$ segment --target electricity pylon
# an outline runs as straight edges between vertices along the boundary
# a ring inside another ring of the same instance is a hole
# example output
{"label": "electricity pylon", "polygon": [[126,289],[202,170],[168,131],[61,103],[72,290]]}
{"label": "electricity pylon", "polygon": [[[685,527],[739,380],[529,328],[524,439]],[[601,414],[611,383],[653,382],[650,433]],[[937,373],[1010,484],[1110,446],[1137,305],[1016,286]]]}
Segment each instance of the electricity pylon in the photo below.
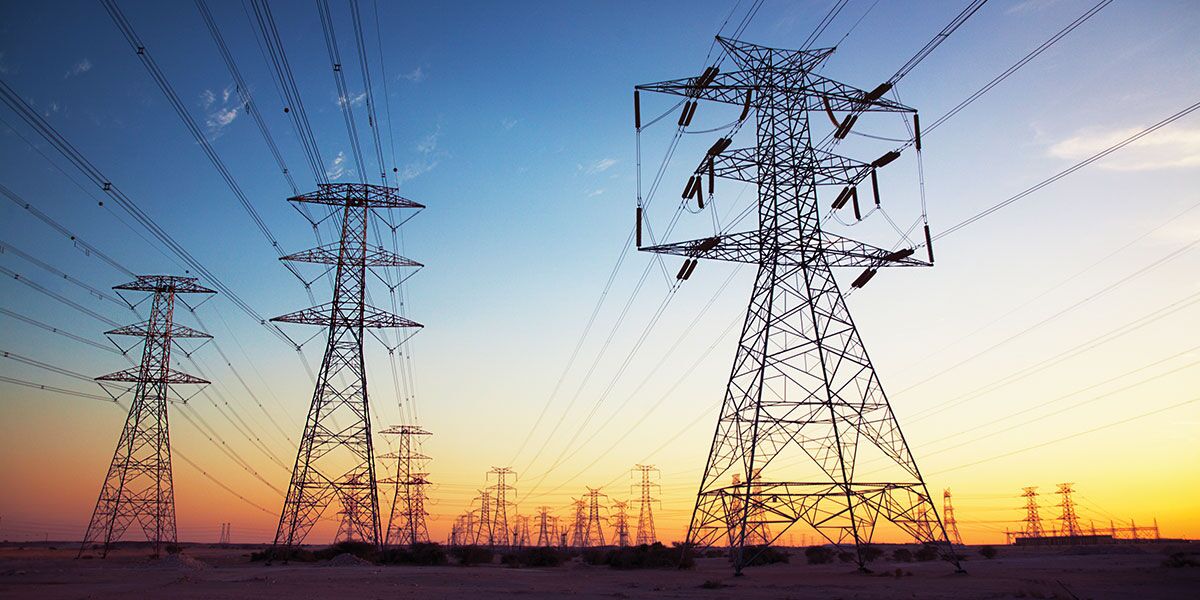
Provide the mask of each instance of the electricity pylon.
{"label": "electricity pylon", "polygon": [[381,434],[396,435],[399,443],[396,452],[387,454],[383,458],[395,458],[397,462],[395,476],[380,481],[395,487],[385,540],[386,545],[407,546],[430,541],[426,520],[428,514],[424,507],[425,495],[424,488],[429,484],[428,473],[423,472],[423,466],[430,458],[419,452],[421,441],[419,436],[432,435],[427,431],[416,425],[395,425],[380,431]]}
{"label": "electricity pylon", "polygon": [[536,545],[542,547],[547,547],[555,545],[556,539],[556,530],[553,528],[552,519],[549,514],[550,508],[547,506],[541,506],[538,510],[537,521],[538,519],[538,532],[536,540]]}
{"label": "electricity pylon", "polygon": [[374,267],[417,267],[421,264],[368,243],[368,223],[371,212],[383,209],[419,209],[423,206],[400,196],[395,188],[350,182],[346,184],[320,184],[315,192],[289,198],[291,202],[327,205],[340,211],[340,241],[280,258],[287,261],[334,265],[334,279],[332,302],[273,318],[272,321],[327,326],[328,338],[304,430],[273,546],[285,551],[300,544],[331,503],[337,501],[352,520],[348,525],[356,539],[378,546],[383,543],[363,347],[366,328],[420,328],[418,323],[365,304],[367,271]]}
{"label": "electricity pylon", "polygon": [[495,546],[495,533],[493,527],[493,520],[491,516],[491,511],[492,499],[490,490],[480,490],[480,495],[477,499],[481,502],[476,527],[472,536],[472,544],[475,545],[485,544],[489,546]]}
{"label": "electricity pylon", "polygon": [[587,505],[585,500],[581,498],[573,501],[573,512],[574,516],[571,528],[571,544],[573,547],[582,548],[587,546],[586,531],[587,518],[585,514]]}
{"label": "electricity pylon", "polygon": [[1036,486],[1032,486],[1023,488],[1023,495],[1026,499],[1026,515],[1024,519],[1024,524],[1023,537],[1036,538],[1044,536],[1044,531],[1039,513],[1039,508],[1037,498]]}
{"label": "electricity pylon", "polygon": [[587,499],[588,513],[586,522],[583,528],[583,537],[582,546],[586,547],[606,545],[603,523],[608,518],[601,516],[601,498],[608,498],[597,488],[588,488],[585,498]]}
{"label": "electricity pylon", "polygon": [[[846,113],[844,124],[866,112],[916,113],[913,109],[881,97],[886,87],[868,93],[816,74],[816,69],[834,50],[784,50],[718,37],[724,55],[733,60],[734,71],[720,73],[711,66],[704,75],[637,86],[636,90],[683,96],[685,102],[678,126],[686,128],[700,100],[731,104],[756,113],[758,142],[750,148],[728,149],[731,138],[723,138],[710,149],[691,178],[693,192],[707,174],[710,186],[717,177],[757,184],[757,225],[754,230],[639,248],[648,252],[686,256],[679,278],[686,279],[699,258],[757,264],[758,271],[686,539],[690,546],[707,547],[727,538],[737,574],[752,557],[744,556],[752,511],[762,511],[777,537],[797,522],[807,523],[832,544],[854,543],[860,568],[865,568],[865,551],[881,518],[922,542],[939,545],[944,558],[958,566],[926,486],[899,427],[832,273],[832,267],[866,267],[853,286],[859,287],[882,266],[930,266],[912,256],[913,250],[888,251],[823,230],[817,186],[844,186],[833,208],[840,208],[876,170],[900,156],[895,150],[868,164],[816,148],[811,138],[809,112]],[[755,483],[750,476],[735,486],[727,483],[732,473],[752,474],[761,468],[786,477]],[[878,459],[887,462],[878,472],[859,474],[857,464]],[[934,527],[924,529],[917,510],[926,506]],[[728,511],[732,498],[742,499],[739,512]]]}
{"label": "electricity pylon", "polygon": [[231,523],[221,523],[219,539],[218,543],[223,546],[228,546],[231,542]]}
{"label": "electricity pylon", "polygon": [[951,542],[956,545],[963,545],[962,539],[959,531],[957,525],[954,508],[952,504],[952,495],[949,489],[945,488],[943,496],[943,514],[944,524]]}
{"label": "electricity pylon", "polygon": [[653,514],[653,503],[658,501],[652,495],[654,487],[659,485],[651,480],[652,473],[658,471],[653,465],[639,465],[635,465],[635,472],[640,473],[639,496],[639,515],[636,533],[636,545],[651,545],[657,541]]}
{"label": "electricity pylon", "polygon": [[1073,492],[1072,483],[1063,483],[1057,485],[1058,489],[1057,493],[1061,496],[1060,504],[1061,514],[1059,518],[1062,528],[1061,535],[1073,537],[1083,535],[1074,506],[1073,500],[1071,496]]}
{"label": "electricity pylon", "polygon": [[495,490],[493,495],[495,507],[492,513],[492,528],[495,545],[506,546],[512,545],[510,526],[508,518],[508,492],[514,491],[513,486],[507,484],[507,477],[511,475],[515,477],[516,473],[510,467],[492,467],[488,474],[488,478],[495,474],[497,483],[488,489]]}
{"label": "electricity pylon", "polygon": [[617,547],[625,547],[629,545],[629,533],[628,514],[627,510],[628,506],[628,501],[613,501],[613,508],[615,513],[613,518],[614,522],[614,529],[616,540]]}
{"label": "electricity pylon", "polygon": [[106,335],[144,337],[142,357],[138,366],[99,377],[96,381],[127,382],[135,384],[130,409],[78,554],[82,556],[92,545],[102,544],[101,557],[106,556],[112,544],[120,540],[131,525],[137,523],[154,547],[154,556],[160,556],[162,543],[176,543],[177,537],[168,418],[171,384],[208,384],[205,380],[170,368],[171,350],[177,338],[211,338],[208,334],[174,323],[174,308],[177,294],[216,293],[198,284],[196,278],[161,275],[136,276],[135,281],[114,287],[114,290],[149,292],[153,294],[149,317],[145,322],[108,331]]}

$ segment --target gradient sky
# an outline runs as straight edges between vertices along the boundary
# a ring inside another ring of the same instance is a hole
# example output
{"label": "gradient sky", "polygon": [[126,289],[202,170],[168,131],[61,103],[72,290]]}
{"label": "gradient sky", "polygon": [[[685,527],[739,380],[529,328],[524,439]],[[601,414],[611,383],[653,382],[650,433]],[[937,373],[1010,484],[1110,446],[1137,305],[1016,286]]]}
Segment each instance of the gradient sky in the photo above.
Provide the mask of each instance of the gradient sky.
{"label": "gradient sky", "polygon": [[[666,293],[668,282],[654,269],[602,354],[601,348],[650,259],[623,245],[633,220],[636,172],[630,95],[635,84],[695,75],[733,3],[725,2],[378,4],[401,192],[429,207],[406,226],[406,253],[429,266],[409,281],[409,315],[427,326],[412,342],[420,423],[430,430],[432,534],[442,539],[496,465],[516,468],[520,513],[548,504],[560,516],[587,485],[626,499],[635,462],[661,468],[660,538],[679,539],[686,525],[735,344],[727,329],[744,312],[752,268],[702,263],[631,358],[639,336]],[[997,542],[1021,515],[1020,487],[1075,482],[1084,519],[1158,521],[1164,535],[1200,537],[1200,401],[1120,422],[1198,398],[1200,231],[1200,174],[1200,117],[1192,116],[939,242],[937,268],[884,271],[848,303],[931,490],[953,489],[961,531],[968,542]],[[262,314],[272,316],[306,307],[308,298],[212,168],[98,2],[8,3],[0,6],[0,76],[184,246]],[[1200,90],[1200,8],[1192,1],[1116,2],[925,139],[925,176],[933,230],[950,225],[1197,101]],[[289,467],[313,385],[293,352],[221,296],[197,311],[235,365],[235,375],[209,345],[195,354],[214,386],[187,407],[271,485],[241,468],[172,407],[177,515],[182,540],[215,541],[221,522],[232,522],[234,541],[269,541],[289,477]],[[125,416],[105,403],[0,383],[0,539],[81,537]],[[239,107],[231,79],[192,3],[121,1],[123,11],[284,249],[295,252],[316,243],[306,223],[285,201],[288,189],[252,122]],[[1091,0],[992,0],[899,85],[903,101],[934,120],[1094,4]],[[0,182],[88,242],[138,272],[182,272],[131,221],[6,108],[0,114]],[[822,74],[868,90],[887,78],[966,3],[852,1],[816,45],[840,45]],[[271,3],[329,174],[345,182],[359,177],[336,157],[351,154],[313,3]],[[212,0],[211,9],[301,189],[315,187],[241,3]],[[0,200],[2,241],[96,288],[107,289],[127,278],[7,200]],[[126,367],[122,358],[0,315],[2,349],[92,376]],[[742,38],[778,48],[800,46],[833,1],[766,2]],[[0,285],[0,306],[95,341],[109,326],[7,277]],[[134,322],[137,316],[6,252],[0,265],[117,322]],[[919,215],[915,162],[906,154],[883,178],[889,213],[906,225]],[[660,232],[685,174],[718,133],[686,136],[664,178],[662,204],[649,217]],[[384,349],[373,343],[368,349],[372,398],[383,425],[402,419]],[[619,254],[627,254],[580,357],[551,396]],[[2,375],[94,393],[95,386],[5,359]],[[659,126],[642,137],[647,171],[662,159],[669,130]],[[875,218],[846,233],[885,247],[898,236]],[[348,4],[332,2],[345,62],[354,61]],[[732,183],[717,192],[721,217],[752,200]],[[724,125],[737,110],[703,106],[694,130]],[[890,145],[857,141],[842,150],[869,161]],[[900,121],[879,119],[870,130],[886,137],[902,134]],[[711,223],[703,215],[687,215],[676,240]],[[674,100],[644,96],[645,114],[664,112]],[[321,338],[304,347],[310,366],[320,361]],[[346,71],[353,97],[362,92],[356,64]],[[252,442],[228,417],[236,413],[261,442]],[[334,525],[322,524],[308,541],[331,539]],[[242,391],[240,373],[266,411]],[[1058,515],[1047,496],[1043,517]],[[245,499],[217,486],[197,466]]]}

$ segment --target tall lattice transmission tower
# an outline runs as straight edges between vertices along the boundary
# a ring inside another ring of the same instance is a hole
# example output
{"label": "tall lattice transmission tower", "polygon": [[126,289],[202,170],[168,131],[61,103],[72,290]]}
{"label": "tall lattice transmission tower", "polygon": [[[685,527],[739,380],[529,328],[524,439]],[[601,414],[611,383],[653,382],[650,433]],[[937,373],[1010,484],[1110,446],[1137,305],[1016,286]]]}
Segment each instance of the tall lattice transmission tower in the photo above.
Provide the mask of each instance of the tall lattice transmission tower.
{"label": "tall lattice transmission tower", "polygon": [[494,546],[496,542],[496,535],[494,529],[494,522],[491,515],[492,503],[492,497],[490,489],[479,490],[480,496],[476,498],[480,503],[476,524],[472,537],[472,544],[476,545],[485,544],[489,546]]}
{"label": "tall lattice transmission tower", "polygon": [[657,540],[653,512],[653,504],[659,501],[653,497],[654,488],[660,485],[653,481],[652,477],[658,470],[654,465],[638,465],[634,466],[634,472],[640,474],[640,481],[634,485],[638,487],[638,495],[639,513],[637,525],[635,543],[639,545],[645,545],[654,544]]}
{"label": "tall lattice transmission tower", "polygon": [[302,543],[313,526],[332,503],[340,503],[341,512],[349,514],[351,537],[379,546],[385,541],[381,521],[363,345],[367,328],[420,328],[419,323],[365,304],[368,270],[379,267],[421,267],[418,263],[368,242],[369,219],[380,210],[420,209],[424,206],[400,196],[396,188],[358,183],[320,184],[315,192],[289,198],[292,203],[326,205],[340,213],[340,239],[336,242],[280,258],[287,261],[330,265],[334,273],[332,302],[277,317],[271,321],[326,326],[329,334],[304,430],[273,546],[287,550]]}
{"label": "tall lattice transmission tower", "polygon": [[963,545],[962,539],[959,531],[957,525],[954,508],[952,502],[952,495],[950,490],[946,487],[943,494],[943,517],[945,526],[951,542],[956,545]]}
{"label": "tall lattice transmission tower", "polygon": [[154,547],[154,556],[160,556],[162,543],[176,543],[177,537],[168,417],[168,405],[173,399],[170,386],[180,384],[208,384],[206,380],[170,368],[172,346],[181,338],[210,338],[208,334],[174,323],[174,306],[179,294],[212,294],[216,292],[198,284],[196,278],[161,275],[136,276],[135,281],[113,287],[119,291],[148,292],[154,294],[147,321],[110,330],[105,334],[144,338],[142,356],[138,366],[95,378],[99,381],[134,383],[132,402],[78,555],[82,557],[93,545],[100,545],[100,555],[105,558],[112,544],[120,540],[131,525],[137,524]]}
{"label": "tall lattice transmission tower", "polygon": [[429,458],[420,452],[421,437],[431,435],[429,431],[415,425],[395,425],[380,431],[381,434],[398,436],[397,450],[382,457],[393,458],[397,461],[395,476],[380,481],[395,487],[385,540],[386,545],[409,546],[430,541],[426,520],[428,514],[425,508],[425,487],[430,484],[424,467]]}
{"label": "tall lattice transmission tower", "polygon": [[557,532],[552,518],[550,514],[550,507],[546,506],[538,507],[537,520],[538,531],[536,539],[536,545],[543,547],[553,546],[557,544]]}
{"label": "tall lattice transmission tower", "polygon": [[1072,483],[1062,483],[1057,486],[1058,489],[1056,493],[1061,496],[1059,505],[1061,509],[1061,513],[1059,519],[1061,526],[1061,531],[1060,535],[1073,537],[1082,535],[1082,530],[1080,526],[1071,494],[1073,493]]}
{"label": "tall lattice transmission tower", "polygon": [[581,547],[606,546],[606,540],[603,525],[608,519],[602,515],[602,507],[601,498],[608,498],[599,488],[589,488],[584,496],[587,504],[587,517],[583,527]]}
{"label": "tall lattice transmission tower", "polygon": [[[882,519],[921,542],[938,545],[944,558],[958,566],[925,483],[895,417],[832,272],[833,266],[866,268],[851,287],[860,287],[881,267],[931,265],[913,257],[913,249],[890,251],[825,231],[817,187],[836,186],[842,190],[832,205],[834,211],[858,200],[857,185],[877,180],[876,171],[901,155],[894,150],[869,163],[833,154],[812,141],[809,112],[846,115],[830,138],[839,140],[864,112],[916,113],[914,109],[883,98],[887,84],[868,93],[815,73],[834,49],[784,50],[718,37],[723,56],[735,63],[732,72],[709,67],[702,75],[636,86],[635,125],[641,131],[639,92],[656,92],[683,97],[677,133],[689,126],[700,100],[740,106],[743,111],[729,136],[754,113],[757,121],[756,144],[731,150],[732,137],[721,137],[698,163],[683,196],[701,199],[705,178],[710,191],[718,177],[757,185],[757,227],[752,230],[639,248],[648,252],[686,257],[677,279],[688,279],[700,258],[755,264],[758,269],[711,448],[700,484],[686,541],[698,548],[724,542],[732,548],[736,573],[750,560],[744,549],[754,528],[750,515],[765,515],[761,525],[771,525],[772,541],[796,523],[805,523],[833,544],[854,543],[860,568],[865,566],[864,550]],[[867,476],[855,467],[864,461],[884,461]],[[757,471],[766,470],[779,478],[754,482]],[[644,209],[639,190],[638,244]],[[734,473],[749,475],[735,486],[728,483]],[[918,511],[924,505],[931,523],[923,523]],[[728,510],[734,498],[741,499],[738,511]]]}
{"label": "tall lattice transmission tower", "polygon": [[1044,536],[1044,531],[1039,513],[1037,486],[1024,487],[1022,496],[1026,499],[1026,515],[1024,519],[1024,528],[1022,533],[1023,537],[1036,538]]}
{"label": "tall lattice transmission tower", "polygon": [[495,476],[497,482],[489,488],[493,491],[494,509],[491,516],[493,520],[492,527],[495,545],[506,546],[512,545],[511,526],[508,517],[508,509],[510,504],[508,497],[510,492],[515,492],[515,488],[507,483],[509,476],[515,477],[516,473],[510,467],[492,467],[488,473],[488,477]]}
{"label": "tall lattice transmission tower", "polygon": [[570,543],[572,547],[582,548],[587,546],[586,530],[587,520],[587,502],[582,498],[573,500],[572,506],[573,508],[573,518],[571,526],[571,539]]}
{"label": "tall lattice transmission tower", "polygon": [[617,501],[613,500],[612,507],[614,511],[613,520],[613,526],[616,545],[620,547],[630,546],[630,541],[629,528],[628,501]]}

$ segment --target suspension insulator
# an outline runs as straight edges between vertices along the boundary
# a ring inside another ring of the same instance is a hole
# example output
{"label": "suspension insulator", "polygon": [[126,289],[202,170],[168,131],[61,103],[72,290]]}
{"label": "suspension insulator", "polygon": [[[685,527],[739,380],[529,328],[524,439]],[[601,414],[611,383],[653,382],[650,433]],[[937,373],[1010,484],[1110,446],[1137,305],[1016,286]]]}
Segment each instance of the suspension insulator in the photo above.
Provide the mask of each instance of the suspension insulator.
{"label": "suspension insulator", "polygon": [[743,121],[747,118],[751,107],[752,95],[752,90],[747,89],[744,103],[741,114],[738,120]]}
{"label": "suspension insulator", "polygon": [[696,79],[695,84],[695,88],[698,90],[702,89],[712,83],[719,72],[719,68],[715,66],[710,66],[705,69],[701,76]]}
{"label": "suspension insulator", "polygon": [[690,101],[684,103],[683,108],[678,119],[677,124],[679,127],[683,127],[687,118],[690,107]]}
{"label": "suspension insulator", "polygon": [[692,259],[685,259],[685,262],[681,266],[677,274],[677,280],[684,280],[684,274],[687,272]]}
{"label": "suspension insulator", "polygon": [[862,218],[859,203],[856,187],[852,188],[851,195],[851,200],[854,214],[856,221],[861,221]]}
{"label": "suspension insulator", "polygon": [[932,247],[932,238],[930,233],[930,229],[927,223],[924,226],[924,232],[926,241],[926,245],[928,257],[928,262],[932,264],[934,261],[934,255]]}
{"label": "suspension insulator", "polygon": [[710,194],[714,193],[715,185],[715,157],[711,155],[708,158],[707,172],[708,170],[708,185]]}
{"label": "suspension insulator", "polygon": [[692,195],[692,190],[695,185],[697,177],[694,175],[689,178],[681,195],[681,198],[686,199],[690,199]]}
{"label": "suspension insulator", "polygon": [[851,287],[856,288],[861,288],[874,277],[877,271],[873,268],[868,268],[852,282]]}
{"label": "suspension insulator", "polygon": [[872,168],[871,175],[871,180],[874,199],[876,207],[880,207],[880,197],[879,188],[876,170]]}
{"label": "suspension insulator", "polygon": [[842,208],[846,203],[851,193],[852,186],[846,186],[832,204],[832,208],[835,210]]}
{"label": "suspension insulator", "polygon": [[634,95],[635,129],[640,130],[641,128],[640,99],[640,95],[638,90],[634,90]]}
{"label": "suspension insulator", "polygon": [[848,136],[851,129],[857,121],[858,115],[850,115],[843,121],[834,134],[835,139],[841,140]]}
{"label": "suspension insulator", "polygon": [[732,142],[731,138],[722,137],[717,140],[706,153],[709,157],[718,155],[730,146]]}
{"label": "suspension insulator", "polygon": [[891,252],[883,257],[883,260],[893,262],[902,260],[914,254],[914,250],[910,248]]}
{"label": "suspension insulator", "polygon": [[685,115],[685,118],[682,124],[685,127],[690,126],[691,123],[697,108],[698,103],[696,101],[692,101],[688,104],[690,105]]}
{"label": "suspension insulator", "polygon": [[886,82],[881,84],[867,94],[864,98],[865,101],[870,102],[874,102],[880,98],[892,88],[892,84]]}
{"label": "suspension insulator", "polygon": [[685,280],[689,279],[698,264],[698,259],[691,259],[691,262],[684,273],[682,279]]}
{"label": "suspension insulator", "polygon": [[696,251],[700,253],[706,252],[714,248],[719,244],[720,239],[719,235],[714,237],[706,238],[699,243],[696,247]]}
{"label": "suspension insulator", "polygon": [[918,114],[914,113],[913,115],[914,133],[914,142],[916,151],[920,152],[922,148],[921,139],[920,123]]}
{"label": "suspension insulator", "polygon": [[642,230],[643,208],[641,205],[636,208],[636,246],[640,248],[642,245]]}
{"label": "suspension insulator", "polygon": [[871,163],[871,166],[875,168],[880,168],[896,160],[902,154],[898,151],[893,150],[886,153]]}

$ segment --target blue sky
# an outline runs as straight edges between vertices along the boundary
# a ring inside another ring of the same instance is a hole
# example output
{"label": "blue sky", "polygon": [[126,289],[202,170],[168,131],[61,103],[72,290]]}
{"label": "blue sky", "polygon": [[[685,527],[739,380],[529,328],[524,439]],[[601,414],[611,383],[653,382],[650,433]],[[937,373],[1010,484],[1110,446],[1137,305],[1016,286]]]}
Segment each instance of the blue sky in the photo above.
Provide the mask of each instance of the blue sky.
{"label": "blue sky", "polygon": [[[379,3],[396,167],[406,174],[401,192],[429,207],[406,226],[406,253],[429,266],[410,281],[410,316],[428,327],[413,341],[423,421],[436,433],[428,452],[439,459],[447,515],[456,514],[489,466],[510,460],[555,385],[632,224],[635,178],[631,94],[634,84],[695,75],[732,2]],[[925,384],[921,396],[898,391],[979,352],[1198,237],[1197,214],[1180,218],[1030,305],[1022,304],[1196,202],[1200,122],[1195,116],[938,244],[938,268],[884,273],[850,303],[901,416],[937,403],[1197,289],[1197,258],[1188,253],[1039,330]],[[0,76],[178,240],[262,313],[271,316],[303,308],[309,301],[192,140],[98,2],[6,3],[0,9]],[[1200,11],[1194,3],[1117,1],[926,139],[925,170],[933,229],[949,225],[1198,100]],[[683,489],[700,467],[712,420],[706,417],[657,457],[645,454],[719,398],[733,347],[726,339],[673,391],[670,386],[743,309],[751,272],[743,268],[661,370],[652,367],[735,268],[703,263],[607,398],[598,401],[667,288],[655,272],[585,386],[579,383],[649,258],[630,252],[581,356],[548,413],[553,420],[578,388],[584,391],[549,450],[561,446],[593,402],[614,424],[596,434],[599,449],[637,423],[635,433],[590,473],[582,457],[546,480],[578,488],[608,481],[637,460],[658,461]],[[120,7],[286,251],[315,244],[305,222],[283,201],[290,193],[232,87],[232,82],[193,4],[126,1]],[[904,80],[902,100],[932,121],[1095,3],[1086,0],[992,1]],[[97,247],[142,272],[181,270],[122,221],[124,216],[6,109],[0,127],[0,181]],[[852,2],[816,45],[835,44],[864,12],[823,73],[866,90],[885,79],[960,10],[963,2]],[[271,3],[329,174],[356,179],[335,157],[351,155],[314,3]],[[67,426],[74,440],[49,452],[54,461],[89,452],[87,468],[98,479],[120,422],[116,410],[3,385],[7,457],[23,443]],[[911,428],[910,437],[933,436],[954,424],[985,422],[1005,406],[1119,370],[1129,359],[1184,350],[1194,306],[1119,346],[1105,347],[1004,398]],[[289,350],[222,298],[216,298],[205,321],[227,347],[244,349],[264,378],[254,385],[286,406],[285,426],[300,421],[312,389]],[[314,186],[241,2],[211,1],[212,11],[291,170],[305,190]],[[2,239],[101,289],[123,282],[119,275],[7,201],[0,202]],[[5,319],[3,346],[87,374],[123,368],[119,359]],[[742,38],[776,47],[795,47],[833,3],[767,1]],[[10,280],[0,285],[4,306],[96,340],[106,326]],[[905,224],[918,216],[915,166],[907,155],[886,178],[885,195]],[[132,317],[10,255],[0,263],[121,322]],[[1097,410],[1018,435],[997,448],[1016,447],[1114,419]],[[663,193],[674,194],[715,134],[688,136],[666,176]],[[346,3],[331,2],[353,99],[361,91]],[[852,232],[881,246],[897,241],[890,229],[875,221]],[[392,393],[382,352],[372,357],[377,398]],[[665,132],[650,130],[643,138],[646,162],[661,160]],[[1190,371],[1163,383],[1161,398],[1198,382]],[[5,363],[3,373],[50,383],[55,376]],[[700,129],[729,121],[720,108],[702,107]],[[847,148],[868,161],[888,146],[863,142]],[[207,455],[198,436],[181,429],[177,441]],[[649,382],[621,414],[615,408],[645,377]],[[664,111],[673,100],[645,97],[646,112]],[[83,497],[59,508],[73,516],[91,500]],[[961,336],[1003,315],[991,328],[963,342]],[[208,351],[214,377],[233,378]],[[55,482],[35,485],[35,495],[54,496]],[[374,19],[368,14],[368,41],[376,61]],[[899,122],[879,120],[879,131],[896,135]],[[66,176],[18,136],[24,136],[66,171]],[[1024,480],[1000,478],[994,487],[1017,488]],[[384,421],[399,418],[394,405],[383,402]],[[5,494],[8,511],[31,510]],[[295,453],[284,440],[273,440],[281,456]],[[307,347],[310,361],[319,360],[319,339]],[[682,226],[702,232],[708,215]],[[230,479],[252,489],[244,473],[230,472]],[[637,410],[667,397],[655,414]],[[516,464],[536,475],[548,464]],[[81,414],[104,425],[79,428]]]}

